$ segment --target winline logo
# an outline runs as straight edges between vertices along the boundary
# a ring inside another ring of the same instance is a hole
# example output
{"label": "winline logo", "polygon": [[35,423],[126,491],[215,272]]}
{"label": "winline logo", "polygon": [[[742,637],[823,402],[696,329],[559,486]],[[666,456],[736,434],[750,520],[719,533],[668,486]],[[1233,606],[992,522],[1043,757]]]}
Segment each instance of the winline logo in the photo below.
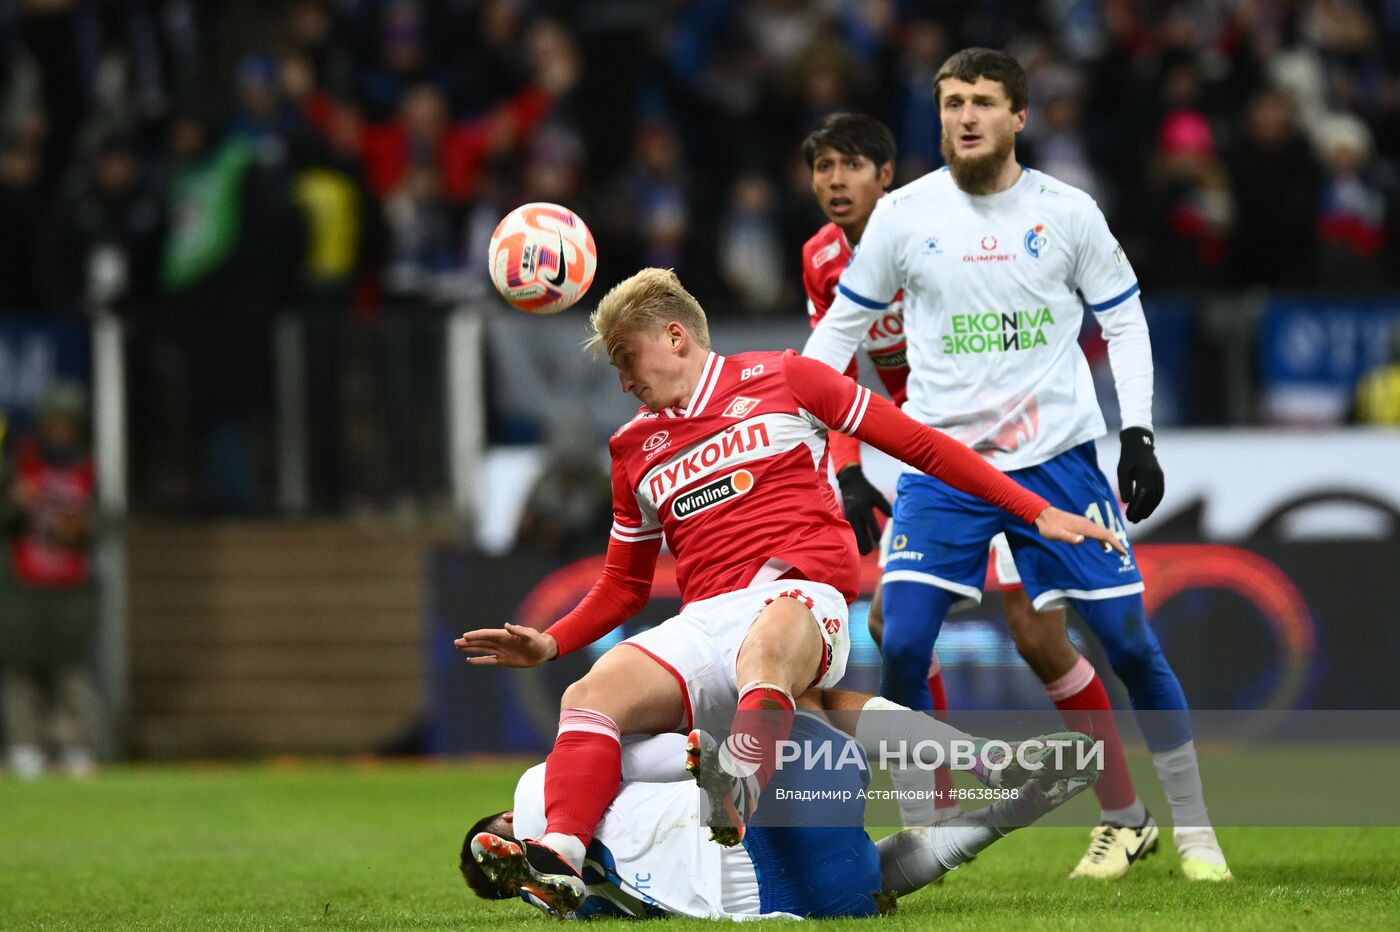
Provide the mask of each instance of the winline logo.
{"label": "winline logo", "polygon": [[748,470],[741,469],[724,477],[678,496],[671,507],[676,519],[683,519],[737,497],[749,491],[754,486],[754,478]]}

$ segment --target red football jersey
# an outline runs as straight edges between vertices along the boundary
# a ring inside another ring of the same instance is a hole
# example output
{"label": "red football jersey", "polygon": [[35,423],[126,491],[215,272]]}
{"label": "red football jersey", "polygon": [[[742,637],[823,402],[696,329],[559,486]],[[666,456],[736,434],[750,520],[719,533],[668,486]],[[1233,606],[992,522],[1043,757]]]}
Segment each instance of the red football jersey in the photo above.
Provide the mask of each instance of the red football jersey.
{"label": "red football jersey", "polygon": [[[851,259],[852,249],[843,231],[834,223],[827,223],[804,244],[802,253],[803,281],[808,297],[808,308],[811,325],[816,326],[834,301],[839,278]],[[904,334],[902,291],[872,324],[864,340],[864,346],[890,396],[898,406],[905,401],[908,373],[907,346]],[[856,379],[857,367],[854,358],[845,374]]]}
{"label": "red football jersey", "polygon": [[802,576],[854,595],[860,569],[852,535],[839,510],[826,475],[826,434],[828,427],[851,427],[857,418],[856,386],[839,377],[818,385],[794,375],[782,353],[762,352],[725,357],[711,353],[692,402],[684,411],[669,408],[654,416],[644,410],[612,438],[615,538],[635,540],[662,533],[677,563],[677,580],[685,603],[740,589],[766,577],[771,580],[796,567]]}
{"label": "red football jersey", "polygon": [[698,385],[685,408],[652,413],[644,408],[611,438],[614,522],[604,574],[578,608],[550,628],[562,655],[592,641],[634,614],[646,601],[662,536],[674,555],[683,604],[704,599],[790,574],[833,586],[852,601],[857,593],[860,569],[853,534],[839,511],[827,477],[826,444],[828,429],[852,434],[905,461],[1034,522],[1046,504],[951,438],[904,416],[892,404],[823,364],[788,351],[707,356]]}

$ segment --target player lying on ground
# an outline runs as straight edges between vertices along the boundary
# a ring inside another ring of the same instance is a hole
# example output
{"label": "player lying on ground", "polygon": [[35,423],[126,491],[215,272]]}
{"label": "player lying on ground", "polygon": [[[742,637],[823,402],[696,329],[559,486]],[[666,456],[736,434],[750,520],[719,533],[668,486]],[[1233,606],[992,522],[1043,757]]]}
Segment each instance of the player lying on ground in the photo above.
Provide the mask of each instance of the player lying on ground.
{"label": "player lying on ground", "polygon": [[[902,560],[884,570],[883,695],[914,708],[927,704],[927,665],[943,620],[954,604],[981,601],[988,542],[1004,532],[1032,607],[1041,611],[1068,601],[1097,637],[1129,695],[1172,810],[1183,877],[1206,882],[1232,877],[1208,816],[1184,693],[1150,626],[1142,598],[1143,580],[1127,544],[1119,495],[1130,521],[1144,520],[1163,499],[1164,483],[1152,431],[1153,360],[1136,274],[1096,204],[1085,192],[1019,163],[1014,144],[1027,119],[1030,79],[1012,55],[991,49],[964,49],[950,57],[933,80],[946,165],[880,199],[863,232],[859,249],[841,275],[837,296],[807,343],[805,354],[843,370],[891,296],[902,293],[910,370],[905,411],[924,424],[947,429],[1015,479],[1068,511],[1088,515],[1116,532],[1128,551],[1111,556],[1088,549],[1045,548],[1031,528],[929,476],[906,472],[899,481],[892,533],[905,543]],[[1093,313],[1105,337],[1123,422],[1116,494],[1098,467],[1095,442],[1106,430],[1079,338],[1085,306]],[[1140,800],[1134,800],[1096,831],[1089,860],[1122,867],[1156,847],[1158,828]]]}
{"label": "player lying on ground", "polygon": [[[981,746],[969,735],[879,698],[844,690],[810,690],[801,697],[789,744],[795,751],[776,772],[742,846],[722,848],[707,841],[707,793],[685,778],[683,735],[651,737],[623,749],[623,786],[607,810],[589,846],[583,872],[588,892],[575,914],[581,919],[599,916],[737,918],[778,914],[805,917],[870,916],[893,907],[894,898],[932,883],[1014,829],[1027,825],[1091,785],[1097,775],[1094,766],[1045,752],[1031,755],[1031,770],[1010,758],[1003,769],[973,768],[974,776],[1000,788],[998,801],[939,825],[899,832],[874,844],[863,828],[870,759],[887,760],[887,748],[937,744],[946,756],[955,741]],[[543,830],[543,764],[520,777],[512,810],[487,816],[471,827],[462,850],[461,870],[471,889],[485,899],[517,897],[550,912],[550,879],[532,871],[517,839]],[[926,789],[921,799],[900,799],[903,819],[920,818],[919,806],[932,810]],[[712,757],[699,768],[703,780],[715,776]],[[1068,733],[1053,738],[1088,743],[1087,737]],[[802,793],[830,795],[833,801],[817,803]],[[815,759],[798,760],[796,749],[817,754]]]}
{"label": "player lying on ground", "polygon": [[[1043,683],[1050,700],[1059,708],[1067,728],[1091,733],[1105,744],[1105,763],[1094,790],[1101,804],[1101,825],[1071,876],[1110,879],[1124,875],[1152,835],[1129,771],[1111,712],[1112,704],[1096,670],[1067,639],[1065,609],[1050,607],[1038,612],[1026,596],[1004,533],[994,538],[988,578],[1001,591],[1007,624],[1017,651]],[[837,297],[839,281],[878,203],[895,177],[896,140],[881,121],[861,113],[831,113],[821,119],[802,143],[802,153],[810,171],[814,196],[829,221],[802,246],[802,272],[812,326],[817,327]],[[875,512],[892,515],[888,501],[863,475],[859,440],[833,433],[828,452],[840,486],[842,504],[861,553],[867,553],[881,536]],[[901,407],[906,399],[909,371],[902,289],[884,310],[872,318],[861,344],[892,401]],[[936,648],[926,674],[932,709],[940,716],[949,708]],[[951,816],[959,810],[946,767],[935,773],[940,815]],[[882,583],[874,592],[866,619],[877,646],[883,635]],[[919,549],[907,547],[907,536],[890,569],[897,572]],[[891,528],[887,523],[880,545],[882,569],[889,563]],[[844,372],[854,379],[859,375],[854,356]]]}
{"label": "player lying on ground", "polygon": [[752,775],[736,784],[732,801],[714,812],[716,841],[736,845],[773,768],[773,751],[790,726],[795,694],[840,682],[849,649],[847,607],[857,594],[860,558],[827,478],[826,437],[828,430],[845,431],[993,506],[1007,509],[1050,540],[1075,544],[1091,539],[1121,549],[1114,534],[1086,519],[1048,506],[950,437],[903,416],[894,406],[823,364],[788,351],[720,356],[712,351],[704,311],[671,271],[650,268],[621,283],[605,296],[592,316],[594,351],[608,353],[624,388],[645,405],[610,441],[615,516],[603,575],[575,610],[543,632],[515,625],[466,632],[455,644],[474,663],[532,667],[591,643],[632,617],[646,604],[663,535],[674,557],[683,606],[679,615],[612,648],[563,697],[559,731],[545,780],[547,831],[527,848],[536,867],[565,879],[576,894],[555,905],[562,913],[575,908],[584,888],[579,875],[588,842],[620,780],[622,736],[691,729],[694,742],[705,732],[728,728],[737,759],[752,767]]}

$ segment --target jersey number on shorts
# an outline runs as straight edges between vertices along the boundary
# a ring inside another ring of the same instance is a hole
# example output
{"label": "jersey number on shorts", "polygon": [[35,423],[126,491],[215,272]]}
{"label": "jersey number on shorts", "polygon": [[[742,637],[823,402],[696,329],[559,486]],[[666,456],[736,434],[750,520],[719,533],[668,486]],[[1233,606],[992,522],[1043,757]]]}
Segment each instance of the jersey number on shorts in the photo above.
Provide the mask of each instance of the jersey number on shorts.
{"label": "jersey number on shorts", "polygon": [[[1099,502],[1094,502],[1089,504],[1084,513],[1085,517],[1097,524],[1107,528],[1116,536],[1120,538],[1126,538],[1126,533],[1118,517],[1118,512],[1111,502],[1104,502],[1102,511]],[[1104,519],[1107,514],[1107,521]]]}

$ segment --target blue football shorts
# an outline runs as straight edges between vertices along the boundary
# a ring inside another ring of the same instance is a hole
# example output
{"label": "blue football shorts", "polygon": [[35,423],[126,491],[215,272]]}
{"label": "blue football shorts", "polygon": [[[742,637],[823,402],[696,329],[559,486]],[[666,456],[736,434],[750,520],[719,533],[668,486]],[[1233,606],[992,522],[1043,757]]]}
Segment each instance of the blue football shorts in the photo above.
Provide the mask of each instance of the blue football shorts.
{"label": "blue football shorts", "polygon": [[1093,441],[1076,446],[1039,465],[1006,473],[1009,477],[1062,510],[1086,516],[1114,530],[1129,552],[1124,557],[1092,541],[1079,545],[1044,540],[1031,524],[936,478],[919,473],[904,473],[899,480],[883,580],[920,582],[943,588],[959,597],[954,607],[980,604],[986,574],[988,543],[997,533],[1005,531],[1026,592],[1036,610],[1058,607],[1068,599],[1102,600],[1141,592],[1144,585],[1124,529],[1118,499],[1098,465]]}

